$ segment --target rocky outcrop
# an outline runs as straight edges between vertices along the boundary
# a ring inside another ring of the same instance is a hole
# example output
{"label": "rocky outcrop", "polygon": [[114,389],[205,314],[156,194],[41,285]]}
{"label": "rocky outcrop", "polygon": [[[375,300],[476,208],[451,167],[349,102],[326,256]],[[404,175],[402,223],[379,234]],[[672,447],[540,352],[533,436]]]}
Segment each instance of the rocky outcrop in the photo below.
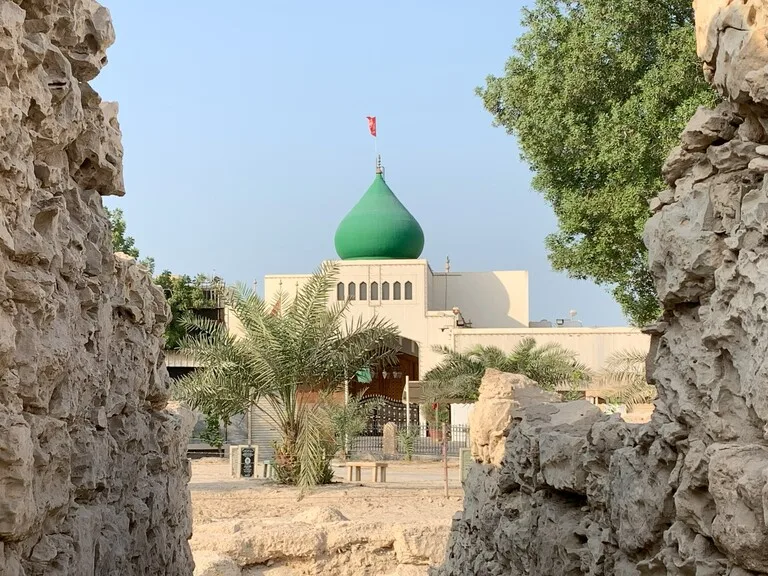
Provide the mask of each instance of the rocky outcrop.
{"label": "rocky outcrop", "polygon": [[765,359],[768,344],[768,114],[764,105],[768,100],[768,0],[696,0],[698,46],[708,77],[727,100],[713,110],[699,109],[682,134],[681,145],[671,153],[662,171],[669,188],[650,204],[654,214],[645,229],[651,269],[664,312],[662,321],[647,330],[652,336],[647,372],[659,391],[655,411],[649,424],[629,424],[582,403],[533,405],[522,409],[515,417],[507,439],[501,467],[473,465],[466,483],[465,511],[455,518],[444,566],[435,573],[443,575],[526,575],[683,576],[768,574],[768,364]]}
{"label": "rocky outcrop", "polygon": [[449,526],[440,521],[395,524],[378,522],[373,518],[369,521],[349,521],[339,511],[331,508],[310,508],[288,521],[271,518],[260,521],[222,521],[203,524],[197,528],[191,542],[197,566],[195,576],[235,575],[272,574],[283,576],[296,576],[307,574],[322,576],[364,576],[368,575],[403,576],[425,576],[429,566],[438,563],[444,555]]}
{"label": "rocky outcrop", "polygon": [[123,195],[122,152],[116,105],[103,102],[89,84],[106,62],[106,50],[115,38],[108,11],[93,0],[0,0],[0,325],[0,574],[7,576],[191,574],[192,562],[187,540],[191,531],[185,447],[191,421],[185,409],[168,405],[169,382],[160,347],[169,312],[162,293],[131,258],[112,254],[110,234],[101,195]]}
{"label": "rocky outcrop", "polygon": [[470,446],[472,457],[476,462],[500,465],[504,452],[504,443],[515,412],[525,405],[547,401],[559,401],[559,395],[541,390],[534,381],[522,375],[506,373],[493,369],[488,369],[485,373],[479,388],[478,398],[469,417],[470,439]]}

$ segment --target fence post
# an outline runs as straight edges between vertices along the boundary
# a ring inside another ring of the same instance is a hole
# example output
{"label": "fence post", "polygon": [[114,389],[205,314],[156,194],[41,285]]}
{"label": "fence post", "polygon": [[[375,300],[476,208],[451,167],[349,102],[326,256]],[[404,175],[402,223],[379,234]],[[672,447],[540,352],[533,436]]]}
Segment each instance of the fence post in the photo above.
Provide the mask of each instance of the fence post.
{"label": "fence post", "polygon": [[405,377],[405,393],[406,415],[406,433],[410,434],[410,399],[409,386],[410,382],[408,374]]}
{"label": "fence post", "polygon": [[447,498],[449,493],[448,490],[448,470],[447,447],[447,427],[445,421],[442,424],[442,440],[443,444],[442,449],[443,460],[444,470],[444,489],[445,497]]}

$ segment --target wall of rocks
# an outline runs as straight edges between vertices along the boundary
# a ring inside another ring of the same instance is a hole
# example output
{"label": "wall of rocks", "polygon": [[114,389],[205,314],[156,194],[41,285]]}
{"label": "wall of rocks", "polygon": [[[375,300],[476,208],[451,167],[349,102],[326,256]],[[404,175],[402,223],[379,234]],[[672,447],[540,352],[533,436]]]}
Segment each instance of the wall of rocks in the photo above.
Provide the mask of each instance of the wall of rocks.
{"label": "wall of rocks", "polygon": [[697,42],[708,79],[726,100],[714,110],[699,109],[681,136],[681,145],[671,153],[662,171],[669,188],[651,203],[654,214],[645,230],[652,272],[664,310],[663,320],[649,329],[652,339],[647,372],[660,393],[651,423],[632,426],[583,402],[562,404],[540,403],[516,411],[501,466],[474,464],[467,481],[464,513],[455,518],[444,566],[434,573],[444,575],[616,575],[742,576],[768,573],[768,178],[768,0],[697,0]]}
{"label": "wall of rocks", "polygon": [[89,84],[106,63],[106,50],[115,38],[108,11],[93,0],[0,0],[0,337],[0,574],[6,576],[191,574],[192,562],[188,544],[191,528],[187,484],[186,438],[192,423],[186,411],[168,404],[169,383],[161,351],[161,338],[170,313],[161,292],[130,258],[112,254],[108,223],[100,196],[123,194],[122,151],[116,104],[104,103]]}

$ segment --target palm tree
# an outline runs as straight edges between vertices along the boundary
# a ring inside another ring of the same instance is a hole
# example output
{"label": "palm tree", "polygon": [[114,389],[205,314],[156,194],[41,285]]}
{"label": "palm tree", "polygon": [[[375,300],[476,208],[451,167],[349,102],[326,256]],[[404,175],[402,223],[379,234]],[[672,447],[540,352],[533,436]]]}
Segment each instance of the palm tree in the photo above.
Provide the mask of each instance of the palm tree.
{"label": "palm tree", "polygon": [[398,345],[398,331],[392,324],[375,317],[369,320],[349,318],[349,302],[329,302],[329,295],[337,280],[338,266],[328,263],[320,267],[292,299],[281,293],[269,305],[252,291],[243,288],[222,291],[222,299],[239,322],[242,332],[236,335],[222,324],[202,318],[189,317],[185,320],[194,333],[182,342],[181,351],[199,362],[202,367],[177,382],[176,395],[204,413],[230,414],[243,413],[251,406],[261,410],[264,402],[272,410],[262,410],[276,425],[281,437],[276,449],[276,470],[281,481],[309,486],[331,480],[330,460],[338,448],[326,412],[316,400],[320,392],[338,390],[345,380],[366,367],[395,364]]}
{"label": "palm tree", "polygon": [[444,355],[443,360],[425,375],[424,391],[426,396],[435,400],[448,398],[469,401],[477,400],[480,383],[486,369],[493,368],[501,371],[525,375],[535,381],[544,389],[553,390],[558,386],[564,384],[573,385],[588,379],[588,370],[584,365],[578,362],[574,353],[555,343],[537,345],[535,339],[529,337],[521,340],[509,354],[494,346],[478,346],[468,352],[456,352],[445,347],[436,347],[436,351]]}
{"label": "palm tree", "polygon": [[650,403],[655,399],[657,391],[656,387],[648,384],[646,378],[645,364],[646,360],[646,353],[635,349],[614,353],[608,360],[605,368],[596,378],[601,387],[607,389],[606,394],[610,394],[609,401],[620,404],[625,404],[630,412],[637,404]]}

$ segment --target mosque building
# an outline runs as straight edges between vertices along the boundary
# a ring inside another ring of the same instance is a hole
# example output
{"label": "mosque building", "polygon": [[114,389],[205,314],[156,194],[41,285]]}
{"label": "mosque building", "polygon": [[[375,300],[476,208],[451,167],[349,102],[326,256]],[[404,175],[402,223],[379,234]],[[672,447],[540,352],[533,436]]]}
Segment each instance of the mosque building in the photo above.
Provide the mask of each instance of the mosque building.
{"label": "mosque building", "polygon": [[[371,372],[370,381],[349,383],[349,392],[382,397],[419,418],[419,380],[442,359],[437,347],[466,352],[478,345],[492,345],[509,352],[524,338],[534,338],[537,344],[557,343],[574,352],[588,368],[598,372],[614,352],[633,349],[648,350],[649,338],[637,329],[627,327],[585,328],[572,319],[530,322],[528,271],[455,272],[447,261],[443,271],[435,271],[427,260],[421,258],[425,240],[421,226],[390,188],[379,163],[372,184],[337,227],[334,244],[338,255],[338,282],[330,297],[331,302],[348,300],[351,317],[368,319],[374,316],[390,320],[400,328],[401,344],[398,366]],[[236,438],[259,447],[260,456],[268,458],[273,454],[273,441],[279,437],[268,406],[260,404],[260,409],[249,411],[247,428],[241,424],[232,427],[230,441]],[[290,298],[311,277],[310,273],[283,275],[266,275],[264,283],[265,301],[272,301],[280,291]],[[169,352],[166,361],[173,375],[194,369],[194,365],[177,353]],[[465,424],[470,406],[451,406],[452,423]],[[238,332],[238,322],[224,309],[223,320],[234,334]],[[411,400],[410,406],[400,405],[407,397]]]}
{"label": "mosque building", "polygon": [[[369,318],[374,315],[390,320],[399,327],[402,338],[402,349],[399,368],[375,374],[372,382],[363,384],[367,393],[381,395],[396,400],[402,400],[406,376],[412,381],[417,381],[442,358],[436,346],[464,352],[478,345],[492,345],[509,351],[523,338],[534,337],[538,344],[556,342],[575,352],[588,367],[599,370],[614,352],[633,348],[648,349],[648,337],[635,328],[585,328],[572,319],[561,319],[554,322],[531,322],[529,316],[528,271],[454,272],[448,260],[443,271],[435,271],[427,260],[421,258],[425,240],[421,226],[394,193],[386,181],[384,171],[379,162],[372,184],[337,227],[335,239],[339,270],[338,282],[331,296],[332,300],[350,300],[350,312],[355,317]],[[292,275],[267,275],[264,284],[265,299],[269,302],[280,290],[290,295],[311,276],[307,273]]]}

